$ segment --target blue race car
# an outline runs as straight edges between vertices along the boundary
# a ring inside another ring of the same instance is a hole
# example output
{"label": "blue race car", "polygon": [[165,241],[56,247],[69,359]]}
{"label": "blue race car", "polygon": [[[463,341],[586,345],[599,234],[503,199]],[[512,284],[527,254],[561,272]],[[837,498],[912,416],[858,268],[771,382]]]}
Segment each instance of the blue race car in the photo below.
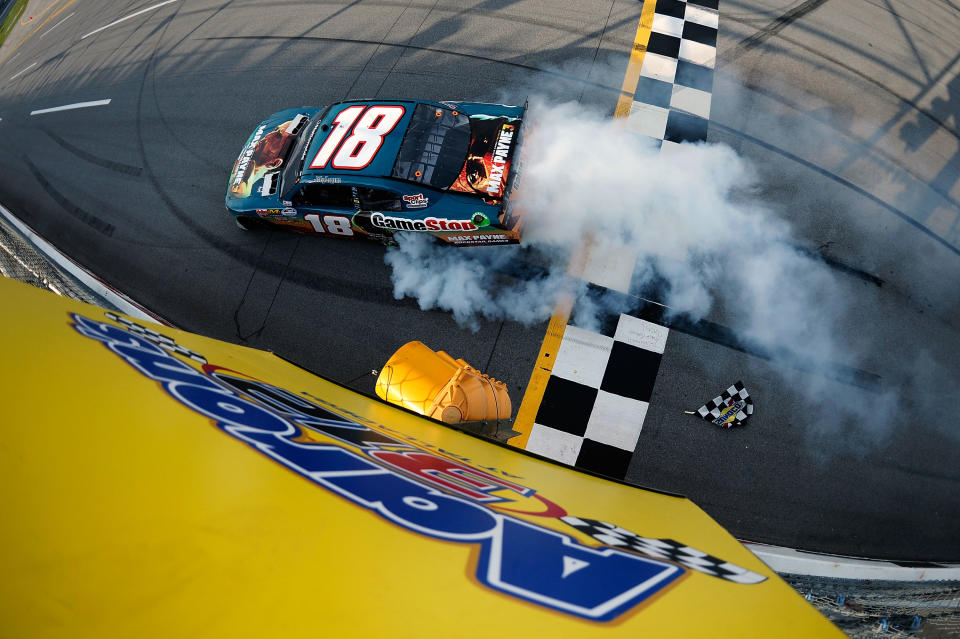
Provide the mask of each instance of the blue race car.
{"label": "blue race car", "polygon": [[262,122],[249,138],[234,167],[226,194],[226,207],[243,229],[278,225],[307,233],[378,240],[389,244],[397,231],[427,232],[453,245],[513,244],[520,241],[520,214],[511,210],[509,196],[513,185],[524,107],[478,103],[389,100],[344,101],[324,108],[310,107],[280,111]]}

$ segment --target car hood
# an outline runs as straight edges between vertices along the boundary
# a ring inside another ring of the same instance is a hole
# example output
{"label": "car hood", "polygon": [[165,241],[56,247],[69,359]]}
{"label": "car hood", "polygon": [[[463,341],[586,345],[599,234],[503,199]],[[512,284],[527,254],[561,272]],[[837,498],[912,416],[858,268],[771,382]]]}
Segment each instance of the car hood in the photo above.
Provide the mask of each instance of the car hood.
{"label": "car hood", "polygon": [[237,159],[231,173],[227,194],[228,199],[249,198],[266,175],[282,170],[298,137],[303,131],[307,122],[316,109],[304,109],[290,109],[276,113],[259,124],[248,139]]}

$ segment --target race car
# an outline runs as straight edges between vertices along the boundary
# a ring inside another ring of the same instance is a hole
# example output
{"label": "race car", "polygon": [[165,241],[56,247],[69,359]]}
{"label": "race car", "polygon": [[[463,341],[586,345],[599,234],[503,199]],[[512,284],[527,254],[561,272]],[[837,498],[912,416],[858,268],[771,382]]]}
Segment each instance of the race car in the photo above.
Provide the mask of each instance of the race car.
{"label": "race car", "polygon": [[372,239],[390,244],[398,231],[429,233],[452,245],[514,244],[520,241],[520,215],[510,209],[510,195],[518,165],[516,159],[525,107],[479,103],[390,100],[344,101],[327,107],[292,108],[274,114],[257,126],[238,157],[230,177],[225,200],[227,210],[242,229],[275,226],[328,236]]}

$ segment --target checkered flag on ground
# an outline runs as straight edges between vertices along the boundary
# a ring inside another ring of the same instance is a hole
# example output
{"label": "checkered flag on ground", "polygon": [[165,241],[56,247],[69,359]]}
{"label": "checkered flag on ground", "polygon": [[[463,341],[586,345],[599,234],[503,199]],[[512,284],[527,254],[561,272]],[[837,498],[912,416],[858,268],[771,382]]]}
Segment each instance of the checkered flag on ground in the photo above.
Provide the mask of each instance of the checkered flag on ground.
{"label": "checkered flag on ground", "polygon": [[633,551],[645,555],[680,564],[690,569],[704,574],[740,584],[755,584],[765,581],[767,577],[715,557],[671,539],[656,539],[642,537],[630,531],[602,521],[565,516],[562,521],[603,544]]}
{"label": "checkered flag on ground", "polygon": [[131,332],[153,343],[169,352],[187,357],[203,364],[207,363],[206,358],[199,354],[185,347],[178,344],[171,338],[145,327],[117,314],[110,312],[106,312],[105,317],[121,324]]}
{"label": "checkered flag on ground", "polygon": [[733,426],[740,426],[753,412],[753,403],[747,391],[741,381],[737,381],[720,395],[699,408],[696,412],[701,418],[723,428],[729,428]]}

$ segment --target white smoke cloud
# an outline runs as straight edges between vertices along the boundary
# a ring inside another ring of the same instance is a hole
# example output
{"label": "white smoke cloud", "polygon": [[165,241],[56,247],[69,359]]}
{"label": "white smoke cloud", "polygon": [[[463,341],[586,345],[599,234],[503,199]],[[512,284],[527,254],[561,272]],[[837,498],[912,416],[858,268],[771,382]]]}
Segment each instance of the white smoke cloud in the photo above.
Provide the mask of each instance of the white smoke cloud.
{"label": "white smoke cloud", "polygon": [[385,261],[393,270],[392,277],[395,298],[411,297],[416,298],[422,310],[437,308],[451,312],[457,323],[476,331],[478,317],[489,319],[509,319],[530,324],[549,317],[563,281],[562,277],[548,271],[543,276],[519,280],[502,275],[507,265],[521,251],[517,246],[464,248],[441,246],[429,235],[410,233],[398,235],[398,246],[386,250]]}
{"label": "white smoke cloud", "polygon": [[[524,245],[546,260],[550,277],[508,282],[489,277],[497,268],[522,255],[517,249],[503,248],[451,250],[415,235],[399,236],[399,247],[388,250],[386,260],[393,268],[395,295],[416,297],[423,308],[441,308],[451,311],[458,322],[468,325],[474,317],[505,318],[528,323],[548,318],[572,253],[589,237],[596,255],[625,243],[639,256],[633,287],[657,275],[668,283],[665,302],[674,314],[684,314],[695,320],[707,315],[717,301],[717,285],[776,287],[776,282],[751,280],[729,282],[736,256],[760,253],[783,264],[783,277],[796,277],[802,269],[796,262],[811,261],[789,249],[789,230],[786,224],[743,197],[753,189],[753,172],[749,165],[728,147],[720,145],[685,145],[663,154],[647,139],[632,133],[620,122],[571,102],[552,106],[533,100],[527,114],[521,187],[514,195],[513,205],[525,213]],[[764,275],[775,280],[777,275],[766,268]],[[756,301],[770,292],[757,291]]]}
{"label": "white smoke cloud", "polygon": [[[425,237],[407,234],[398,238],[399,246],[387,250],[386,261],[393,269],[394,295],[416,297],[422,309],[447,309],[461,325],[472,326],[476,318],[516,320],[527,324],[548,319],[568,278],[564,277],[572,254],[590,237],[591,254],[607,254],[626,244],[637,256],[631,287],[636,293],[655,280],[669,316],[698,321],[705,318],[732,329],[739,339],[788,367],[822,373],[806,376],[828,422],[873,419],[872,428],[885,429],[886,419],[870,412],[881,406],[889,416],[895,409],[895,396],[866,392],[864,398],[849,402],[829,369],[838,365],[856,367],[857,357],[835,336],[846,312],[842,286],[833,272],[822,262],[797,249],[789,224],[757,198],[756,172],[746,160],[724,144],[685,144],[662,152],[648,140],[629,131],[623,122],[574,102],[559,104],[532,99],[525,120],[521,181],[512,203],[524,212],[524,247],[448,248]],[[529,258],[533,254],[544,263],[548,274],[531,279],[497,276],[512,260]],[[579,326],[594,327],[598,312],[627,310],[602,307],[607,301],[584,297],[581,285],[573,319]]]}

